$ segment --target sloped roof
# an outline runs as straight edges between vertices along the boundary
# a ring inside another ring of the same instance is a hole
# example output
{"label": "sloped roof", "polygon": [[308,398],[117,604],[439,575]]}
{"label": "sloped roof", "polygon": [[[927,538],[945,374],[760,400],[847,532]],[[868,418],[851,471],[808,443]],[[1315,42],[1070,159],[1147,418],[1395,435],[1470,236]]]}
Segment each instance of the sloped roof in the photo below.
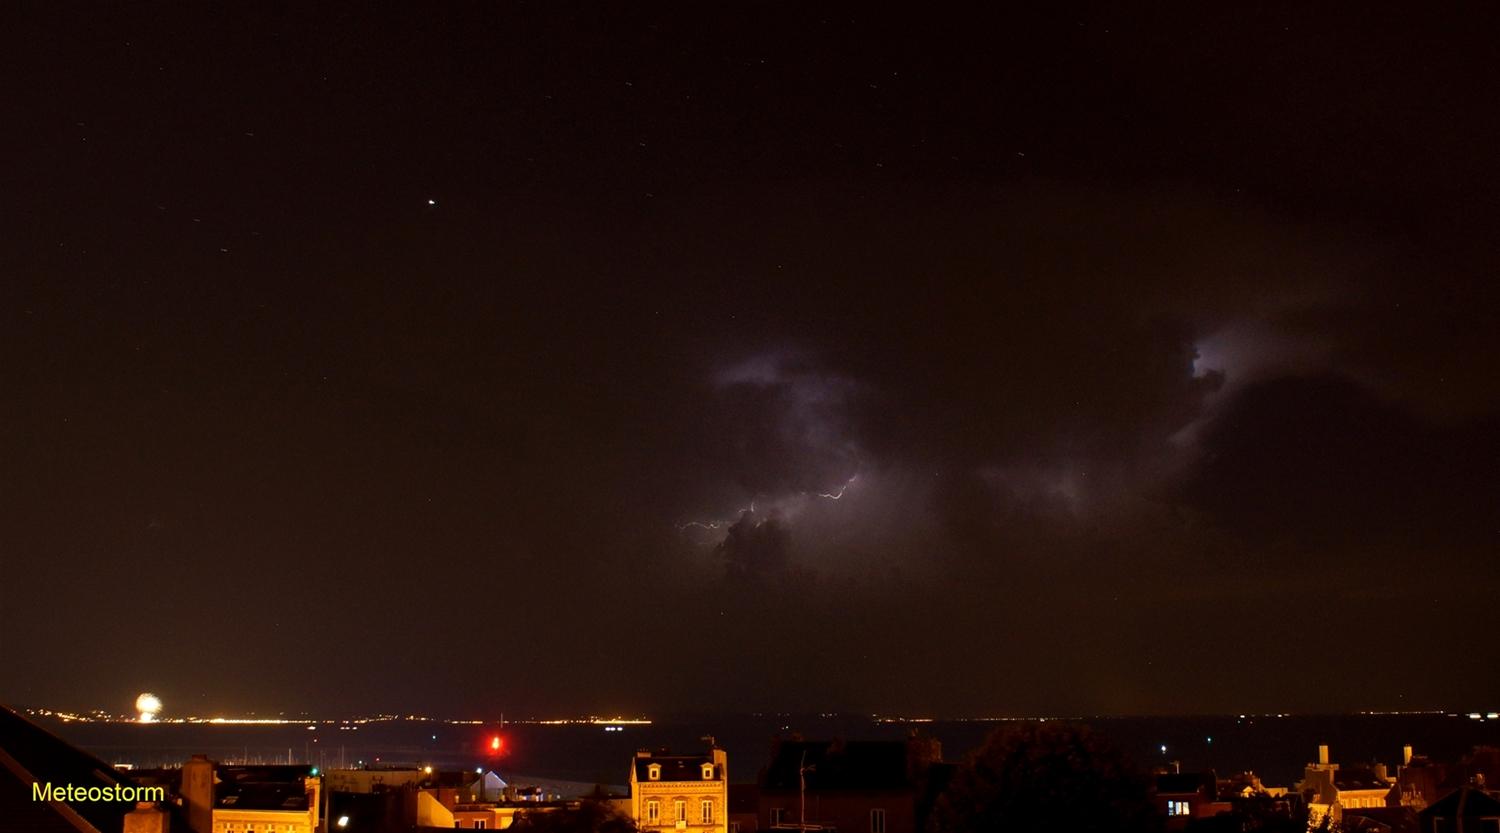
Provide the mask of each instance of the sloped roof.
{"label": "sloped roof", "polygon": [[92,826],[81,829],[60,815],[49,803],[32,801],[30,780],[17,776],[4,767],[0,767],[0,819],[4,819],[7,830],[13,830],[17,833],[77,833],[81,830],[93,830]]}
{"label": "sloped roof", "polygon": [[[1350,831],[1369,830],[1387,830],[1391,833],[1418,833],[1419,829],[1418,815],[1412,807],[1381,807],[1379,808],[1346,808],[1343,812],[1345,829]],[[1374,824],[1361,823],[1360,819],[1368,820]]]}
{"label": "sloped roof", "polygon": [[[48,803],[32,801],[31,783],[50,783],[57,787],[73,784],[80,787],[137,786],[130,778],[106,763],[71,745],[7,707],[0,706],[0,774],[0,789],[5,795],[0,801],[0,817],[5,823],[5,830],[48,832],[92,829],[106,833],[122,830],[124,815],[134,809],[134,803],[113,801],[78,801],[67,804],[73,813],[62,813]],[[25,805],[16,807],[16,795]],[[78,821],[89,826],[79,828]]]}
{"label": "sloped roof", "polygon": [[309,807],[309,796],[303,780],[312,773],[310,765],[270,766],[220,766],[216,773],[220,782],[215,787],[215,806],[224,809],[244,809],[306,812]]}
{"label": "sloped roof", "polygon": [[[713,764],[712,758],[706,755],[662,755],[664,756],[640,757],[635,759],[636,781],[641,782],[650,781],[648,769],[653,764],[661,765],[660,781],[703,781],[701,766],[705,764]],[[715,769],[714,781],[722,778],[722,773]]]}

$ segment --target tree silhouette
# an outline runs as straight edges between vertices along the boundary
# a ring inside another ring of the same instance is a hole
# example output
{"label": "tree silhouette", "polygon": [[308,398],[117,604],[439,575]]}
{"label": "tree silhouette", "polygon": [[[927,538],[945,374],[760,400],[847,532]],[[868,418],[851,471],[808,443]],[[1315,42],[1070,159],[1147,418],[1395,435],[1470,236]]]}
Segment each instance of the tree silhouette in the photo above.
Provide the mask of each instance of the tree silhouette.
{"label": "tree silhouette", "polygon": [[930,833],[1095,833],[1131,833],[1161,830],[1161,820],[1153,806],[1146,780],[1115,750],[1085,726],[1052,722],[1022,724],[997,730],[963,762],[937,804],[927,826]]}
{"label": "tree silhouette", "polygon": [[636,833],[638,829],[633,819],[600,801],[584,800],[576,807],[567,807],[554,810],[529,812],[518,816],[510,829],[532,833]]}

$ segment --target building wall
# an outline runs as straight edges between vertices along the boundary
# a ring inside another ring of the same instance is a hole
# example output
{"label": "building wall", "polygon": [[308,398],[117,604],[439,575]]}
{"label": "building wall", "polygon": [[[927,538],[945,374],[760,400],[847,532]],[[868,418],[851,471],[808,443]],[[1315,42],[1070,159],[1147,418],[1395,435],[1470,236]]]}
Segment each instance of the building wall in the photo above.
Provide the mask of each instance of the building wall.
{"label": "building wall", "polygon": [[316,821],[311,812],[276,811],[272,810],[225,810],[216,808],[213,813],[213,833],[245,833],[252,830],[256,833],[315,833]]}
{"label": "building wall", "polygon": [[365,794],[372,793],[377,787],[392,788],[416,783],[429,776],[421,770],[329,770],[325,773],[327,788],[335,792]]}
{"label": "building wall", "polygon": [[321,794],[319,778],[311,777],[304,780],[308,795],[309,809],[302,811],[278,810],[262,810],[243,808],[225,808],[215,807],[212,812],[212,833],[297,833],[316,833]]}
{"label": "building wall", "polygon": [[424,790],[416,792],[417,805],[416,807],[417,825],[422,826],[453,828],[454,824],[454,817],[452,812],[437,799],[430,791]]}
{"label": "building wall", "polygon": [[[823,792],[809,790],[806,797],[807,824],[837,827],[838,833],[873,833],[871,811],[877,809],[885,810],[885,833],[916,833],[915,796],[914,791],[870,792],[857,791]],[[799,792],[763,792],[760,798],[758,820],[761,829],[768,829],[772,823],[772,809],[784,809],[784,824],[796,825],[799,820]]]}

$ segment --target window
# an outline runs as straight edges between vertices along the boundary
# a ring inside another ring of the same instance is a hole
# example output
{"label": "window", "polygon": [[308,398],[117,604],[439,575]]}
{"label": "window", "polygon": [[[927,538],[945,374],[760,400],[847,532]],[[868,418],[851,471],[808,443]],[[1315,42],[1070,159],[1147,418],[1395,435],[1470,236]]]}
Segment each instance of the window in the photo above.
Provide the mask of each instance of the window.
{"label": "window", "polygon": [[660,780],[661,772],[661,765],[653,763],[648,766],[648,779],[654,781]]}
{"label": "window", "polygon": [[487,825],[487,821],[480,819],[476,819],[474,822],[474,829],[486,829]]}
{"label": "window", "polygon": [[739,824],[738,822],[730,822],[728,826],[728,833],[740,833]]}
{"label": "window", "polygon": [[886,809],[876,808],[870,811],[870,833],[886,833]]}
{"label": "window", "polygon": [[705,780],[712,780],[714,777],[714,765],[710,763],[706,763],[702,765],[702,778]]}
{"label": "window", "polygon": [[649,800],[646,805],[646,816],[647,820],[653,823],[659,821],[659,801],[655,800]]}
{"label": "window", "polygon": [[676,800],[674,803],[675,815],[675,819],[685,821],[687,820],[686,808],[686,800]]}
{"label": "window", "polygon": [[705,799],[700,802],[700,823],[705,824],[713,824],[713,802],[709,799]]}
{"label": "window", "polygon": [[784,824],[786,811],[785,808],[770,808],[770,824],[774,827]]}
{"label": "window", "polygon": [[1183,816],[1190,815],[1191,810],[1189,802],[1185,801],[1169,800],[1167,803],[1167,815],[1172,816]]}

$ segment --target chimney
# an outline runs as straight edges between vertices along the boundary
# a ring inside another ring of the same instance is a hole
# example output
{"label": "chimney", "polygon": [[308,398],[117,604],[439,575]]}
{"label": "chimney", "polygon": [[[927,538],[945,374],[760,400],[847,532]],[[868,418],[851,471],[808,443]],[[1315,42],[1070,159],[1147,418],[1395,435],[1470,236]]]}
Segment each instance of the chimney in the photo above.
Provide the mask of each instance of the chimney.
{"label": "chimney", "polygon": [[194,833],[212,833],[212,815],[216,764],[204,755],[194,755],[181,769],[181,784],[180,791],[189,826]]}
{"label": "chimney", "polygon": [[136,808],[123,817],[123,833],[169,833],[169,816],[153,802],[137,802]]}
{"label": "chimney", "polygon": [[1413,756],[1413,749],[1412,745],[1404,745],[1402,749],[1402,754],[1403,766],[1409,766]]}
{"label": "chimney", "polygon": [[1329,746],[1325,744],[1318,747],[1318,763],[1324,766],[1328,765],[1330,762]]}

